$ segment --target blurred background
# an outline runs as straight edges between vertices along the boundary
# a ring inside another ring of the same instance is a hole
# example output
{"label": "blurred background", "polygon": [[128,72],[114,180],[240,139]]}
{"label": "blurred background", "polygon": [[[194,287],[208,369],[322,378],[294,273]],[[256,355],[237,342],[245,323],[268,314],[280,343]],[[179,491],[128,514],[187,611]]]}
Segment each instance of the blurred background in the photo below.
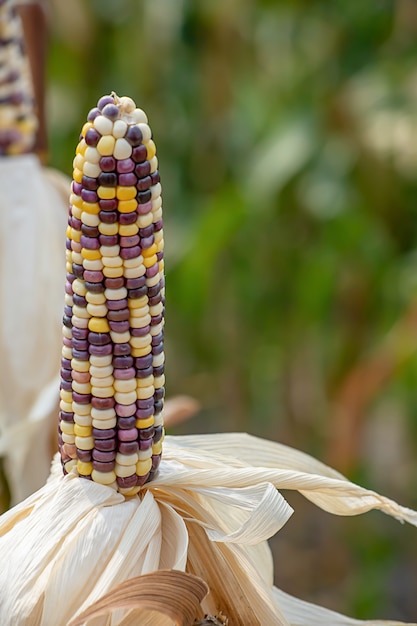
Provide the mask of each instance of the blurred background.
{"label": "blurred background", "polygon": [[[333,465],[348,476],[413,508],[417,507],[417,9],[416,1],[286,0],[117,0],[50,0],[47,72],[47,118],[51,165],[71,176],[74,148],[87,113],[100,96],[111,91],[130,96],[148,112],[158,150],[164,193],[167,280],[166,369],[168,395],[188,393],[203,405],[200,414],[171,433],[245,431],[302,449]],[[276,583],[287,592],[356,616],[417,619],[417,545],[414,528],[405,528],[377,513],[354,519],[334,519],[293,494],[284,493],[295,509],[294,517],[272,542],[276,566]]]}

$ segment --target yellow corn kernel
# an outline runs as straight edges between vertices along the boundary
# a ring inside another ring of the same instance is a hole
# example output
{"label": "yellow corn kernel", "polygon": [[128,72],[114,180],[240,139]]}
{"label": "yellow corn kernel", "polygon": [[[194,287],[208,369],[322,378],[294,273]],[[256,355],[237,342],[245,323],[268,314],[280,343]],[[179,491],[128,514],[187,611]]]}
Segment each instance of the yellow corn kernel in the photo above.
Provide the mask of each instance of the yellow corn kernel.
{"label": "yellow corn kernel", "polygon": [[144,296],[137,298],[133,298],[129,299],[128,304],[129,309],[139,309],[148,305],[148,297],[149,296],[145,295]]}
{"label": "yellow corn kernel", "polygon": [[118,186],[116,190],[116,197],[120,200],[130,200],[135,198],[137,193],[137,191],[136,187],[132,186]]}
{"label": "yellow corn kernel", "polygon": [[161,440],[154,444],[153,443],[152,450],[152,454],[155,455],[161,454],[162,450],[162,438]]}
{"label": "yellow corn kernel", "polygon": [[87,122],[83,125],[82,129],[81,134],[83,138],[84,138],[86,134],[89,129],[93,128],[93,124],[91,122]]}
{"label": "yellow corn kernel", "polygon": [[156,147],[154,142],[151,138],[145,145],[146,145],[147,153],[147,160],[150,161],[156,154]]}
{"label": "yellow corn kernel", "polygon": [[114,471],[104,472],[103,472],[93,469],[91,474],[93,481],[104,485],[110,485],[115,482],[116,478],[116,475]]}
{"label": "yellow corn kernel", "polygon": [[80,475],[82,475],[87,476],[91,474],[93,470],[93,467],[92,462],[84,462],[80,460],[77,460],[77,470]]}
{"label": "yellow corn kernel", "polygon": [[99,186],[97,190],[97,194],[100,199],[112,199],[116,197],[116,189],[113,187],[109,187]]}
{"label": "yellow corn kernel", "polygon": [[[158,260],[157,261],[157,256],[158,255],[154,254],[148,257],[144,257],[144,259],[143,264],[148,268],[153,266]],[[142,251],[142,255],[144,252],[146,251]]]}
{"label": "yellow corn kernel", "polygon": [[122,236],[132,236],[137,234],[139,229],[135,222],[134,224],[122,225],[121,223],[119,226],[119,234]]}
{"label": "yellow corn kernel", "polygon": [[76,168],[73,171],[73,180],[76,182],[80,183],[82,182],[83,172],[80,170]]}
{"label": "yellow corn kernel", "polygon": [[153,426],[154,422],[154,416],[151,416],[147,418],[138,418],[136,421],[136,428],[141,429],[149,428],[149,427]]}
{"label": "yellow corn kernel", "polygon": [[61,432],[69,435],[74,435],[75,427],[76,426],[72,423],[61,420],[60,424]]}
{"label": "yellow corn kernel", "polygon": [[89,321],[88,323],[88,327],[90,331],[100,333],[105,333],[110,332],[110,327],[107,319],[103,318],[92,317]]}
{"label": "yellow corn kernel", "polygon": [[152,467],[152,461],[149,457],[149,459],[141,460],[136,464],[136,472],[138,476],[144,476],[149,473]]}
{"label": "yellow corn kernel", "polygon": [[125,200],[119,200],[118,207],[119,212],[122,213],[130,213],[135,211],[137,207],[138,204],[135,198],[131,199]]}
{"label": "yellow corn kernel", "polygon": [[84,201],[82,203],[82,207],[81,207],[83,212],[94,215],[98,215],[100,211],[100,208],[98,203],[91,203]]}
{"label": "yellow corn kernel", "polygon": [[132,348],[131,355],[136,358],[137,357],[145,356],[151,352],[152,345],[148,345],[148,346],[141,348]]}
{"label": "yellow corn kernel", "polygon": [[90,437],[92,434],[92,427],[90,426],[84,426],[77,424],[75,424],[74,429],[74,434],[77,436],[86,437]]}
{"label": "yellow corn kernel", "polygon": [[100,250],[94,250],[86,248],[82,248],[81,252],[81,256],[86,259],[93,260],[97,259],[101,259],[101,255]]}
{"label": "yellow corn kernel", "polygon": [[154,255],[156,255],[157,250],[157,246],[154,242],[149,248],[143,248],[142,251],[142,255],[145,259],[145,257],[150,257]]}

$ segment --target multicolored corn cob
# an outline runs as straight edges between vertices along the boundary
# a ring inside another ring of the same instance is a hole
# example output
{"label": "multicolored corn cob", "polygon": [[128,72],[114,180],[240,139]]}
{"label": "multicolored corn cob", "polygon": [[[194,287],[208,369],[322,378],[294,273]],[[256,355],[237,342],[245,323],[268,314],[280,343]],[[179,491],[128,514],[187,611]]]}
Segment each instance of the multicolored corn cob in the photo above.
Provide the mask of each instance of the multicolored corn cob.
{"label": "multicolored corn cob", "polygon": [[75,468],[80,476],[111,486],[126,495],[133,495],[153,476],[160,462],[163,436],[164,360],[163,344],[164,310],[164,272],[161,186],[155,147],[145,113],[129,98],[114,95],[102,97],[90,112],[83,127],[75,157],[66,244],[67,274],[64,314],[59,426],[59,443],[64,474]]}
{"label": "multicolored corn cob", "polygon": [[30,70],[29,62],[25,53],[22,24],[14,6],[13,0],[0,0],[0,155],[13,155],[25,153],[31,151],[34,146],[38,123],[35,109],[32,80]]}

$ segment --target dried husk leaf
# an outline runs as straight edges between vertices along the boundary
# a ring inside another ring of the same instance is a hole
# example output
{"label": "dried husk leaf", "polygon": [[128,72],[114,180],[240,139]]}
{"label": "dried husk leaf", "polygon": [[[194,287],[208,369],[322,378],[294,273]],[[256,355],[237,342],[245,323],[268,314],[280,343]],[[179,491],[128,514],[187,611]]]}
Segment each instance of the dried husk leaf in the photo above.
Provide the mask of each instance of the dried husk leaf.
{"label": "dried husk leaf", "polygon": [[[77,617],[69,622],[68,626],[81,626],[93,618],[104,616],[117,609],[138,609],[142,611],[135,611],[135,615],[130,614],[130,618],[126,617],[122,622],[126,625],[131,618],[137,619],[141,617],[141,624],[146,617],[142,613],[151,611],[159,614],[160,620],[154,614],[151,621],[156,626],[174,622],[177,626],[190,626],[193,622],[200,603],[208,591],[208,586],[203,580],[195,576],[180,571],[162,570],[127,580],[117,586],[94,603]],[[169,617],[169,623],[163,616]]]}
{"label": "dried husk leaf", "polygon": [[[56,378],[62,343],[61,325],[62,321],[62,288],[65,278],[65,257],[63,253],[68,212],[68,200],[69,180],[61,175],[60,188],[66,186],[66,194],[60,191],[41,166],[38,158],[31,153],[12,157],[0,157],[0,231],[2,235],[0,249],[0,297],[2,304],[0,312],[0,454],[4,459],[5,472],[11,494],[12,504],[18,502],[43,485],[48,476],[51,456],[56,448],[56,417],[59,399],[59,384]],[[46,337],[48,341],[48,350],[44,350]]]}
{"label": "dried husk leaf", "polygon": [[[0,518],[0,550],[6,566],[0,569],[0,620],[13,618],[16,626],[47,626],[51,623],[64,626],[125,580],[159,569],[185,570],[204,579],[211,588],[196,617],[223,612],[233,625],[296,626],[378,624],[396,624],[400,623],[353,620],[294,599],[274,588],[272,559],[266,540],[280,529],[293,512],[276,488],[297,489],[324,509],[336,514],[351,515],[375,508],[417,525],[417,513],[375,493],[352,483],[333,470],[309,457],[290,448],[242,434],[221,434],[200,436],[166,437],[163,458],[158,475],[137,497],[126,499],[109,488],[79,479],[73,473],[63,478],[57,462],[46,485],[35,494]],[[94,618],[88,626],[133,626],[136,608],[128,612],[115,610],[109,618]],[[140,625],[157,622],[143,620]]]}

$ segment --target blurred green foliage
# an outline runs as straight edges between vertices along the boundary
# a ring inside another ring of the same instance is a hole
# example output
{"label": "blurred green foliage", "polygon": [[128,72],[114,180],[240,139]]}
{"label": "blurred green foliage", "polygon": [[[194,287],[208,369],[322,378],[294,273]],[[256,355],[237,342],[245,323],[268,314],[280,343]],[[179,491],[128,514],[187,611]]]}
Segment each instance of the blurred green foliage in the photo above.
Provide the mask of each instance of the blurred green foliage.
{"label": "blurred green foliage", "polygon": [[[180,428],[182,432],[238,429],[286,442],[329,459],[334,441],[335,404],[344,380],[367,355],[378,351],[390,331],[416,303],[417,181],[417,4],[412,0],[362,2],[346,0],[227,0],[73,0],[53,0],[48,71],[51,164],[70,174],[74,148],[85,116],[101,95],[112,91],[133,97],[148,113],[157,145],[164,191],[168,312],[166,330],[168,394],[190,393],[204,405],[200,417]],[[417,432],[417,357],[417,325],[411,323],[388,355],[394,363],[389,376],[375,389],[359,419],[359,432],[347,472],[415,507]],[[358,617],[384,613],[402,619],[416,617],[417,606],[385,593],[397,568],[416,581],[416,536],[385,523],[383,537],[370,522],[362,526],[345,526],[342,535],[353,544],[350,565],[355,561],[363,575],[347,594]],[[288,582],[297,591],[298,575]]]}

